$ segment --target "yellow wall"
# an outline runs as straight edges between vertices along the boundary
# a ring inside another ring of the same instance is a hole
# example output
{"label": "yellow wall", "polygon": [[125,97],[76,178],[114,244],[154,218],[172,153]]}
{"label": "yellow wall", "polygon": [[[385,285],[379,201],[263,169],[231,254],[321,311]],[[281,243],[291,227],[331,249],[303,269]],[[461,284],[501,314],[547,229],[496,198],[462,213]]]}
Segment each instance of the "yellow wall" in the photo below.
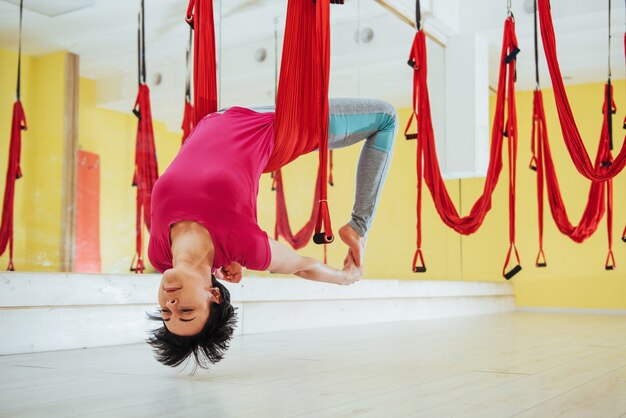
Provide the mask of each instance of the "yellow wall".
{"label": "yellow wall", "polygon": [[[607,309],[626,309],[626,244],[620,239],[626,220],[626,171],[619,174],[614,181],[614,252],[618,268],[613,271],[605,271],[604,266],[607,250],[606,218],[603,219],[595,234],[582,244],[575,243],[558,231],[549,211],[546,199],[544,246],[549,266],[544,269],[535,268],[534,263],[538,245],[535,173],[527,168],[530,157],[530,136],[532,109],[532,92],[521,92],[517,96],[520,143],[518,178],[518,245],[523,259],[524,271],[514,279],[517,304],[523,306],[586,308]],[[576,171],[566,150],[561,133],[552,91],[547,89],[543,92],[550,141],[561,189],[571,222],[575,225],[579,222],[586,201],[590,183]],[[502,201],[507,197],[504,183],[496,190],[494,212],[477,235],[464,241],[475,239],[476,246],[464,245],[463,259],[466,275],[478,278],[486,274],[490,264],[501,264],[506,244],[506,206]],[[578,127],[593,162],[600,134],[602,121],[603,83],[569,86],[567,90]],[[626,111],[626,101],[624,95],[624,80],[614,82],[615,99],[618,109],[613,126],[615,150],[614,155],[618,152],[624,139],[623,118]],[[464,196],[476,192],[479,183],[475,180],[465,180],[468,192]],[[490,263],[481,252],[489,248],[495,251],[495,259]]]}
{"label": "yellow wall", "polygon": [[[23,57],[22,98],[29,130],[23,133],[21,165],[23,176],[16,184],[15,211],[14,229],[15,233],[15,259],[16,269],[30,271],[58,271],[60,263],[59,250],[61,239],[61,201],[63,134],[64,79],[65,75],[65,53],[55,53],[36,57]],[[0,171],[2,175],[2,192],[4,197],[4,182],[10,138],[12,106],[14,101],[17,61],[17,54],[6,50],[0,50],[0,97]],[[0,269],[8,260],[8,251],[2,258]]]}
{"label": "yellow wall", "polygon": [[[15,213],[15,266],[19,271],[58,271],[60,267],[62,174],[63,165],[64,93],[66,52],[60,52],[43,56],[23,58],[22,81],[22,100],[25,110],[29,129],[23,135],[21,164],[24,175],[16,184]],[[135,189],[131,187],[137,119],[129,112],[125,114],[97,108],[95,100],[95,81],[81,78],[79,105],[79,146],[82,150],[98,153],[101,159],[101,207],[100,220],[102,272],[127,272],[134,252]],[[17,53],[0,49],[0,123],[0,167],[3,194],[10,134],[11,112],[14,99]],[[154,127],[160,172],[164,170],[174,156],[180,144],[180,134],[167,131],[163,124],[155,122]],[[0,258],[0,268],[4,268],[8,260],[8,252]]]}
{"label": "yellow wall", "polygon": [[[445,227],[436,213],[429,194],[424,194],[424,251],[429,273],[413,274],[410,268],[415,246],[415,141],[397,140],[392,165],[377,216],[370,234],[365,263],[365,278],[503,281],[501,271],[508,244],[507,172],[505,168],[494,196],[493,207],[482,228],[472,236],[462,237]],[[520,138],[518,169],[518,243],[524,271],[513,279],[519,306],[545,306],[585,308],[626,309],[626,274],[624,268],[626,245],[618,239],[626,219],[626,175],[620,174],[615,181],[614,249],[619,269],[608,273],[603,269],[606,252],[606,227],[603,222],[596,234],[582,245],[574,243],[559,233],[546,209],[545,248],[549,266],[545,269],[534,268],[534,260],[537,249],[537,216],[534,173],[528,169],[532,92],[522,92],[517,95]],[[22,164],[25,177],[17,183],[16,211],[16,263],[20,270],[58,270],[59,261],[60,231],[64,53],[37,57],[25,57],[23,98],[30,129],[24,136]],[[84,150],[97,153],[101,158],[101,232],[102,266],[104,272],[127,272],[134,250],[135,189],[131,187],[137,122],[135,116],[96,108],[94,80],[80,79],[79,146]],[[576,172],[563,144],[552,95],[548,90],[544,96],[553,152],[566,205],[574,223],[578,222],[590,184]],[[301,226],[310,214],[318,155],[312,154],[285,168],[285,182],[291,221],[295,228]],[[360,147],[335,151],[335,187],[330,189],[330,205],[335,231],[348,220],[353,200],[355,171]],[[567,87],[578,125],[589,149],[594,153],[601,125],[602,83]],[[0,60],[5,64],[0,69],[0,156],[0,173],[5,173],[15,77],[16,54],[0,50]],[[484,178],[446,181],[450,194],[465,215],[480,193]],[[160,171],[164,170],[179,148],[180,134],[167,131],[163,124],[154,123]],[[273,235],[275,194],[270,191],[271,179],[264,175],[260,188],[258,208],[260,225]],[[623,80],[615,83],[616,99],[619,109],[614,128],[616,145],[622,142],[621,116],[626,109]],[[347,250],[339,241],[329,247],[329,263],[340,266]],[[311,244],[301,253],[322,258],[322,247]],[[408,109],[400,109],[400,127],[406,123]],[[6,254],[0,261],[6,263]]]}

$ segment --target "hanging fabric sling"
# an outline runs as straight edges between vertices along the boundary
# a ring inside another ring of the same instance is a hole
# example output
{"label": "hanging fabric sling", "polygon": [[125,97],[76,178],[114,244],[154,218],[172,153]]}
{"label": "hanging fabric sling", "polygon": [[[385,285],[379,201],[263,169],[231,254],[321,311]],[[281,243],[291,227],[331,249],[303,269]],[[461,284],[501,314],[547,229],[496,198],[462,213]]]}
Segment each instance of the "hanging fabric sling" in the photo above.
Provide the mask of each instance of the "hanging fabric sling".
{"label": "hanging fabric sling", "polygon": [[[446,225],[462,234],[469,235],[479,228],[491,207],[491,199],[502,168],[502,159],[503,137],[508,138],[509,184],[509,247],[502,275],[508,280],[522,270],[515,242],[515,194],[517,143],[517,125],[515,99],[515,70],[516,57],[520,50],[517,46],[514,21],[509,8],[509,15],[505,21],[494,119],[491,140],[490,158],[483,192],[473,206],[468,216],[461,217],[447,191],[441,174],[435,145],[427,82],[427,61],[425,35],[419,24],[410,55],[409,64],[414,70],[414,82],[413,99],[414,111],[405,130],[406,139],[417,139],[417,185],[418,189],[417,206],[417,247],[412,265],[414,273],[426,271],[421,245],[421,201],[422,177],[432,195],[438,214]],[[513,254],[518,263],[510,269],[506,269]],[[417,119],[417,133],[408,133],[415,119]]]}
{"label": "hanging fabric sling", "polygon": [[20,166],[22,131],[27,129],[26,119],[23,107],[21,101],[21,44],[22,30],[23,0],[20,1],[19,24],[19,44],[17,77],[16,100],[13,106],[10,141],[4,195],[2,210],[2,217],[0,229],[0,256],[4,254],[8,245],[9,251],[9,261],[7,270],[11,271],[15,270],[13,259],[14,239],[14,210],[15,188],[16,180],[23,176]]}
{"label": "hanging fabric sling", "polygon": [[[290,0],[288,6],[280,78],[277,94],[275,120],[275,147],[264,172],[275,172],[298,157],[319,148],[319,158],[320,162],[315,197],[317,207],[313,209],[314,228],[306,225],[301,233],[291,234],[286,215],[286,205],[282,209],[277,201],[277,232],[291,243],[310,239],[309,228],[315,229],[314,242],[319,244],[330,243],[334,240],[327,202],[328,154],[328,93],[330,62],[330,34],[329,3],[342,4],[341,0]],[[207,114],[217,110],[217,92],[215,74],[215,43],[212,0],[190,0],[186,19],[194,29],[194,125]],[[284,198],[281,173],[275,173],[275,188],[282,190],[277,199]]]}
{"label": "hanging fabric sling", "polygon": [[[326,244],[334,241],[327,204],[327,184],[333,185],[332,170],[333,166],[332,151],[328,151],[328,86],[330,58],[329,41],[329,10],[328,5],[293,1],[289,2],[281,71],[276,110],[277,120],[276,140],[282,142],[281,150],[275,150],[266,170],[270,169],[277,165],[282,165],[302,153],[307,153],[319,147],[320,159],[311,217],[300,230],[294,234],[290,225],[285,198],[283,178],[280,170],[275,171],[272,189],[276,191],[276,215],[275,238],[283,237],[294,249],[302,248],[309,242],[312,236],[315,243]],[[307,140],[297,144],[288,144],[290,134]],[[314,50],[317,56],[300,56],[299,50]],[[307,93],[299,97],[288,92],[303,91]],[[297,66],[299,69],[295,75],[291,69]],[[307,125],[298,124],[298,120],[305,121]],[[321,91],[314,86],[325,86]],[[344,4],[336,0],[333,4]],[[327,166],[329,175],[325,172]],[[280,159],[278,163],[273,159]]]}
{"label": "hanging fabric sling", "polygon": [[186,81],[185,98],[183,119],[181,128],[183,132],[182,141],[182,145],[184,143],[194,127],[194,111],[191,96],[191,70],[190,66],[193,31],[189,27],[189,35],[188,48],[186,54]]}
{"label": "hanging fabric sling", "polygon": [[213,7],[213,0],[190,0],[187,11],[186,20],[193,30],[194,36],[193,40],[194,50],[194,79],[193,86],[194,112],[193,125],[195,126],[204,116],[217,111],[217,90],[216,57],[215,37]]}
{"label": "hanging fabric sling", "polygon": [[[289,0],[287,13],[285,35],[277,96],[275,123],[275,148],[265,169],[266,172],[276,171],[299,156],[319,148],[319,163],[316,190],[317,210],[313,240],[317,245],[334,241],[327,199],[328,161],[328,95],[330,64],[330,17],[329,0]],[[278,224],[288,222],[286,218],[277,219],[277,229],[279,233],[284,230]],[[278,174],[278,179],[282,181],[282,177]]]}
{"label": "hanging fabric sling", "polygon": [[[574,241],[580,243],[590,237],[597,229],[605,211],[605,186],[607,194],[611,189],[608,184],[611,180],[600,182],[592,182],[583,214],[577,226],[571,224],[562,197],[548,139],[546,122],[541,91],[535,91],[534,96],[533,128],[534,156],[536,160],[539,227],[539,252],[536,262],[537,266],[544,267],[546,263],[543,248],[543,196],[544,178],[549,203],[552,216],[559,231]],[[607,169],[606,162],[611,161],[607,123],[606,111],[603,109],[604,117],[600,140],[594,166],[599,173]],[[607,204],[613,198],[606,194]],[[606,109],[606,103],[602,106]]]}
{"label": "hanging fabric sling", "polygon": [[[539,230],[539,251],[535,263],[538,268],[547,266],[543,245],[544,176],[551,213],[559,231],[574,241],[580,243],[590,237],[597,229],[605,211],[605,182],[591,182],[586,205],[580,221],[577,226],[571,224],[563,201],[549,143],[547,127],[542,94],[539,88],[538,57],[538,44],[537,21],[535,15],[535,62],[536,88],[534,93],[531,141],[531,149],[532,155],[530,168],[537,171],[538,222]],[[607,84],[603,95],[604,99],[603,110],[603,122],[600,139],[595,161],[594,168],[598,173],[607,168],[605,162],[610,160],[609,118],[607,114],[607,109],[611,112],[615,111],[612,95],[612,88]],[[612,200],[612,196],[607,195],[607,201]]]}
{"label": "hanging fabric sling", "polygon": [[135,164],[135,170],[133,180],[133,186],[137,187],[136,210],[136,248],[135,255],[131,264],[131,271],[142,274],[146,268],[143,259],[143,224],[150,232],[151,208],[151,197],[152,189],[158,177],[158,172],[150,103],[150,92],[146,82],[145,39],[145,9],[144,0],[141,0],[141,4],[139,16],[138,47],[139,66],[138,71],[139,90],[133,112],[138,117],[138,127],[136,139]]}
{"label": "hanging fabric sling", "polygon": [[556,105],[565,144],[576,169],[584,176],[593,181],[604,181],[617,175],[626,165],[626,138],[622,141],[621,149],[609,167],[603,167],[601,171],[597,170],[593,166],[575,122],[564,86],[556,52],[556,42],[549,0],[538,0],[538,11],[543,45],[554,92]]}
{"label": "hanging fabric sling", "polygon": [[[624,31],[624,59],[626,62],[626,31]],[[624,229],[622,232],[622,241],[626,243],[626,225],[624,225]],[[626,129],[626,116],[624,116],[624,119],[623,128]]]}

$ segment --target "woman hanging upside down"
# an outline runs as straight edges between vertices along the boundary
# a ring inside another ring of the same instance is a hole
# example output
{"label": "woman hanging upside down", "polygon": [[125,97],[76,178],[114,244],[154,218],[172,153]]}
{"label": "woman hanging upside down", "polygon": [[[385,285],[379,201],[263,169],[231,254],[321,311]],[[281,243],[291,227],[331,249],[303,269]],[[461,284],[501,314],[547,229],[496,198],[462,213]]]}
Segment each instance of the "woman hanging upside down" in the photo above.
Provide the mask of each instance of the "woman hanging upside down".
{"label": "woman hanging upside down", "polygon": [[164,326],[154,331],[149,340],[159,361],[168,366],[178,366],[193,353],[197,365],[204,367],[221,360],[232,336],[236,320],[235,310],[230,303],[230,293],[216,278],[237,284],[242,278],[242,268],[284,274],[294,274],[305,279],[348,286],[360,279],[367,234],[377,207],[381,190],[389,168],[397,126],[396,110],[384,101],[365,99],[330,99],[329,148],[334,149],[346,147],[365,139],[357,167],[355,201],[350,221],[339,229],[339,236],[349,248],[342,270],[335,269],[315,259],[301,256],[289,248],[271,239],[258,227],[256,204],[260,177],[273,151],[273,109],[251,109],[236,107],[207,116],[197,125],[174,160],[154,186],[152,197],[152,222],[148,256],[153,266],[163,274],[158,291],[160,314],[150,317],[163,322]]}

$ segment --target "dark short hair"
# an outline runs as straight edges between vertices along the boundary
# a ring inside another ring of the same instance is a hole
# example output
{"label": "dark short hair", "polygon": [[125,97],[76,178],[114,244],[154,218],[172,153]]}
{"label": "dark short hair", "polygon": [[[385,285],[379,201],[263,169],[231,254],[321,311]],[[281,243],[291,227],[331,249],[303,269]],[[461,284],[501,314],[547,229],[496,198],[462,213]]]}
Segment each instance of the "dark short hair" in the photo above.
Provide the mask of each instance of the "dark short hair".
{"label": "dark short hair", "polygon": [[[214,364],[222,359],[229,346],[235,328],[237,316],[234,308],[230,302],[230,294],[226,287],[220,283],[212,275],[212,285],[220,290],[221,304],[213,303],[210,309],[210,315],[204,327],[198,334],[191,336],[181,336],[171,333],[164,325],[152,331],[147,341],[154,349],[155,358],[164,365],[175,367],[183,363],[189,356],[193,355],[196,366],[207,369],[210,364]],[[163,322],[162,315],[147,314],[149,319]]]}

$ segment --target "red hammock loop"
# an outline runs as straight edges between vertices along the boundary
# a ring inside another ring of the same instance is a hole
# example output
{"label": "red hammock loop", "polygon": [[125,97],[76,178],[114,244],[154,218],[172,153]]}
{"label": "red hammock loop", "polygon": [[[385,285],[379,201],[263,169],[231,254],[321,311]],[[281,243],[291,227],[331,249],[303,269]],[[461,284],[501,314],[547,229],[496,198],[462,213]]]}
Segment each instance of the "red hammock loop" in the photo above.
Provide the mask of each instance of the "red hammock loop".
{"label": "red hammock loop", "polygon": [[614,270],[616,267],[614,255],[612,250],[609,250],[606,260],[605,265],[605,270]]}
{"label": "red hammock loop", "polygon": [[546,258],[544,252],[542,248],[541,247],[536,258],[535,262],[535,266],[538,267],[547,267],[547,263]]}
{"label": "red hammock loop", "polygon": [[[503,277],[508,280],[512,279],[514,276],[522,270],[519,254],[515,244],[511,243],[508,251],[506,257],[502,273]],[[517,263],[512,269],[507,271],[511,257],[511,256],[514,253]]]}
{"label": "red hammock loop", "polygon": [[[605,270],[611,270],[615,269],[616,265],[615,260],[613,253],[613,180],[611,179],[606,182],[606,194],[607,216],[607,227],[608,249],[608,253],[605,265]],[[608,162],[612,161],[612,157],[609,148],[608,155]],[[609,119],[608,117],[605,117],[605,121]]]}
{"label": "red hammock loop", "polygon": [[[417,124],[417,115],[415,111],[413,111],[410,116],[406,127],[404,133],[406,141],[407,140],[419,139],[418,138],[418,134],[416,133],[409,133],[413,124],[414,118]],[[416,108],[415,104],[414,106],[414,110]]]}
{"label": "red hammock loop", "polygon": [[412,271],[415,273],[423,273],[427,271],[426,265],[424,261],[422,250],[419,247],[415,252],[412,264]]}
{"label": "red hammock loop", "polygon": [[[517,134],[517,125],[515,99],[515,57],[518,51],[514,20],[510,17],[505,20],[495,113],[491,138],[490,158],[483,192],[471,209],[470,214],[464,217],[460,216],[445,186],[438,163],[432,123],[427,81],[427,68],[425,34],[421,30],[417,32],[411,50],[409,61],[413,63],[414,73],[413,104],[418,126],[417,139],[417,162],[416,166],[418,187],[417,222],[418,248],[421,248],[421,200],[422,176],[432,196],[437,212],[445,224],[459,233],[468,235],[474,232],[480,227],[491,207],[491,198],[502,169],[503,132],[507,132],[508,143],[509,177],[509,238],[511,243],[515,243],[515,197]],[[411,129],[407,126],[406,133]]]}
{"label": "red hammock loop", "polygon": [[595,182],[602,181],[612,178],[620,172],[626,165],[626,138],[622,143],[621,149],[610,167],[606,170],[600,170],[593,166],[576,125],[564,86],[556,52],[556,42],[549,0],[537,0],[538,13],[540,18],[541,35],[545,54],[553,86],[556,105],[565,144],[576,169],[585,177]]}
{"label": "red hammock loop", "polygon": [[4,254],[8,245],[9,251],[9,261],[7,269],[11,272],[15,270],[13,259],[14,227],[14,212],[15,186],[16,180],[23,176],[20,165],[21,153],[22,131],[27,129],[26,118],[21,101],[18,100],[14,103],[13,110],[7,169],[5,182],[4,197],[2,209],[2,218],[0,226],[0,255]]}

